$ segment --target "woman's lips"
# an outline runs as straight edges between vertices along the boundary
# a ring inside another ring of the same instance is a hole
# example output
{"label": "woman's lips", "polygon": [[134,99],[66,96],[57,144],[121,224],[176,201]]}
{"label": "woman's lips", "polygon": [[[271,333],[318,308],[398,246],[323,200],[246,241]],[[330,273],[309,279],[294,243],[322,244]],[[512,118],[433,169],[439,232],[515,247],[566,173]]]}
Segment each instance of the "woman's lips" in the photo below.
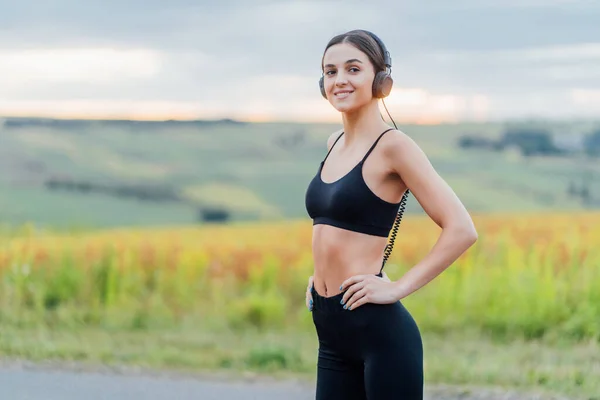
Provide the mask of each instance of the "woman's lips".
{"label": "woman's lips", "polygon": [[335,92],[334,95],[337,99],[344,99],[346,98],[354,92],[352,91],[338,91],[340,92]]}

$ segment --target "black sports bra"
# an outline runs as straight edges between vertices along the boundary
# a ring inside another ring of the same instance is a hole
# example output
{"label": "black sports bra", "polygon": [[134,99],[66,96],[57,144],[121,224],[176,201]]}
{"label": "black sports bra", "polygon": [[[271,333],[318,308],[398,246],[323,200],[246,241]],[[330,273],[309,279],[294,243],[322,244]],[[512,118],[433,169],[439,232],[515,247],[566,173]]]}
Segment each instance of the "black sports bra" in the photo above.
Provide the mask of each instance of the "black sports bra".
{"label": "black sports bra", "polygon": [[320,165],[317,173],[308,186],[305,197],[305,204],[307,212],[313,220],[313,225],[326,224],[352,231],[378,236],[387,237],[392,227],[401,202],[391,203],[382,199],[373,193],[363,180],[362,169],[364,162],[384,134],[393,129],[391,128],[381,133],[361,161],[348,173],[341,178],[331,183],[324,182],[321,178],[321,174],[325,161],[333,148],[344,132],[338,137]]}

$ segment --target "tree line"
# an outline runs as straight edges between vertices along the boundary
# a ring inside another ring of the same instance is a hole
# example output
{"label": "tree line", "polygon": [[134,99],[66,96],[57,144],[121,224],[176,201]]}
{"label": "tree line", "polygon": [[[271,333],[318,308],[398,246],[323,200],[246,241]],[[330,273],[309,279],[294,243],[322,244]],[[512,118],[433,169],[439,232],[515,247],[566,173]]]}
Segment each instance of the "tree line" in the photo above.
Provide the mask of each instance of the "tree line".
{"label": "tree line", "polygon": [[537,128],[512,128],[506,130],[500,138],[496,139],[472,135],[463,135],[458,138],[458,146],[465,149],[484,149],[492,151],[503,151],[509,148],[518,148],[523,156],[569,156],[574,154],[583,153],[591,157],[600,157],[600,127],[584,136],[580,149],[557,144],[551,132],[545,129]]}

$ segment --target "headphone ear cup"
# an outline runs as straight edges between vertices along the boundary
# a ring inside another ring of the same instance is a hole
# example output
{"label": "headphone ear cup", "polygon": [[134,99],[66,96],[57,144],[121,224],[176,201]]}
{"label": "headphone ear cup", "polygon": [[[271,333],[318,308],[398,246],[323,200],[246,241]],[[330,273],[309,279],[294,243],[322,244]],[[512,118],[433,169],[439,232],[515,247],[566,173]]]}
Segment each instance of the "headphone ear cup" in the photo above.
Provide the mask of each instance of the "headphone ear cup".
{"label": "headphone ear cup", "polygon": [[393,84],[393,79],[387,71],[381,71],[376,74],[373,83],[372,92],[373,90],[373,96],[377,98],[382,98],[386,97],[390,94]]}
{"label": "headphone ear cup", "polygon": [[327,99],[326,93],[324,87],[324,80],[322,76],[319,80],[319,85],[322,96],[326,99]]}

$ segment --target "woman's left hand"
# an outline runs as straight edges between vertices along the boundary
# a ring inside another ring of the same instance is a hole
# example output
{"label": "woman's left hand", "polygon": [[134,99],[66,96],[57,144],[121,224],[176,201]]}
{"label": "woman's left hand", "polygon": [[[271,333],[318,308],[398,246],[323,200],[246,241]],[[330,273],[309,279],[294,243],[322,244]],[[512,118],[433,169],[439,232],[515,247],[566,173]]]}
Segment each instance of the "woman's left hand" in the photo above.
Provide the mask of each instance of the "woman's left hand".
{"label": "woman's left hand", "polygon": [[349,310],[353,310],[366,303],[383,304],[389,304],[398,301],[397,295],[398,289],[396,285],[392,283],[384,272],[382,278],[372,274],[352,276],[343,282],[340,288],[342,291],[347,288],[347,291],[343,294],[342,303]]}

